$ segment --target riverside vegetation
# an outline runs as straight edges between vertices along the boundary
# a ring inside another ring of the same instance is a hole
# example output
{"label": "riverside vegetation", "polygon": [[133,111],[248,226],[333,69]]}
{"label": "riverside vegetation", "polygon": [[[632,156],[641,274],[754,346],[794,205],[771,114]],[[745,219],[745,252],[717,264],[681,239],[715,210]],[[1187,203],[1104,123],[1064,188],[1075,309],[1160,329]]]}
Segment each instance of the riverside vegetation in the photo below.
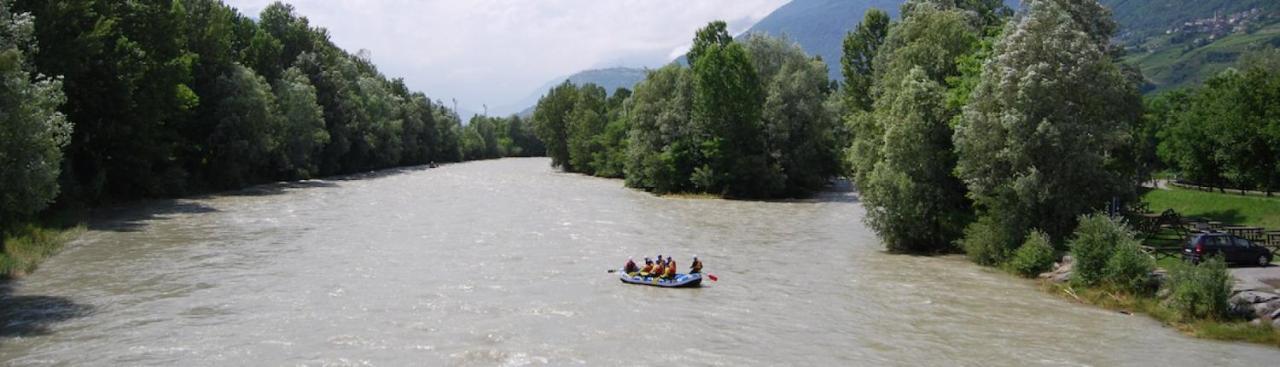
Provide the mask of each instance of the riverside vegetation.
{"label": "riverside vegetation", "polygon": [[[1123,63],[1124,49],[1112,43],[1117,29],[1108,10],[1094,0],[1029,0],[1017,16],[999,1],[910,0],[901,6],[902,19],[894,22],[883,11],[871,10],[846,39],[841,66],[844,82],[834,87],[805,77],[822,69],[818,59],[809,60],[784,41],[751,34],[734,41],[717,22],[699,31],[688,57],[692,67],[673,64],[651,72],[630,97],[620,90],[610,100],[598,86],[563,84],[541,99],[533,119],[555,165],[571,172],[626,178],[626,185],[659,193],[700,193],[747,198],[797,195],[815,189],[834,174],[847,174],[858,185],[868,224],[894,253],[966,253],[974,262],[1031,277],[1050,269],[1061,253],[1071,253],[1078,263],[1071,282],[1054,289],[1083,301],[1140,310],[1195,335],[1277,344],[1280,332],[1243,325],[1222,307],[1230,293],[1229,275],[1220,263],[1172,268],[1162,285],[1151,276],[1155,266],[1125,223],[1097,213],[1113,203],[1136,202],[1138,183],[1155,171],[1173,168],[1195,173],[1212,167],[1207,177],[1267,188],[1275,175],[1272,135],[1280,123],[1272,111],[1280,73],[1273,50],[1260,50],[1203,87],[1142,100],[1140,70]],[[1119,303],[1088,296],[1105,294]],[[839,152],[843,164],[827,160]]]}
{"label": "riverside vegetation", "polygon": [[976,263],[1030,276],[1049,268],[1060,253],[1069,252],[1079,262],[1071,282],[1053,289],[1083,301],[1143,311],[1196,335],[1276,344],[1280,332],[1243,326],[1224,310],[1230,277],[1220,262],[1175,267],[1159,285],[1151,275],[1155,265],[1142,253],[1124,223],[1096,213],[1112,203],[1137,200],[1137,183],[1155,170],[1171,170],[1206,183],[1271,190],[1277,181],[1275,141],[1280,119],[1273,102],[1280,93],[1280,64],[1274,50],[1260,50],[1204,86],[1142,101],[1140,71],[1121,62],[1124,50],[1111,43],[1117,27],[1097,0],[1026,0],[1016,15],[999,0],[907,0],[898,21],[875,9],[845,39],[841,83],[828,82],[826,60],[809,56],[788,40],[755,35],[734,39],[720,21],[697,31],[685,65],[673,64],[650,72],[634,91],[564,83],[541,98],[531,119],[476,116],[464,127],[457,113],[377,71],[366,54],[344,52],[290,7],[276,2],[252,20],[216,0],[129,2],[0,0],[0,75],[5,76],[3,144],[0,149],[0,227],[5,231],[2,263],[28,270],[60,241],[30,224],[61,209],[241,187],[262,182],[341,174],[405,165],[544,153],[565,171],[625,179],[628,186],[663,194],[706,194],[735,198],[798,197],[822,188],[834,176],[849,176],[859,187],[868,223],[892,253],[964,253]]}
{"label": "riverside vegetation", "polygon": [[0,72],[4,85],[0,99],[0,199],[0,276],[29,272],[73,233],[61,233],[70,214],[83,212],[82,208],[142,198],[171,197],[194,193],[240,188],[269,181],[302,179],[437,162],[542,154],[541,144],[521,119],[476,116],[465,128],[456,112],[378,71],[366,54],[345,52],[332,43],[326,30],[312,26],[290,6],[278,2],[266,7],[255,21],[217,0],[123,2],[80,0],[0,0]]}
{"label": "riverside vegetation", "polygon": [[628,186],[660,193],[704,193],[743,198],[764,198],[801,195],[820,189],[841,170],[840,153],[843,139],[835,115],[833,86],[827,79],[827,66],[822,60],[805,55],[799,47],[786,40],[753,34],[738,42],[728,34],[724,22],[714,22],[698,31],[688,56],[691,67],[674,64],[653,71],[632,92],[621,88],[610,96],[601,88],[591,83],[580,87],[566,81],[541,98],[533,115],[535,130],[544,142],[552,164],[570,172],[625,179]]}

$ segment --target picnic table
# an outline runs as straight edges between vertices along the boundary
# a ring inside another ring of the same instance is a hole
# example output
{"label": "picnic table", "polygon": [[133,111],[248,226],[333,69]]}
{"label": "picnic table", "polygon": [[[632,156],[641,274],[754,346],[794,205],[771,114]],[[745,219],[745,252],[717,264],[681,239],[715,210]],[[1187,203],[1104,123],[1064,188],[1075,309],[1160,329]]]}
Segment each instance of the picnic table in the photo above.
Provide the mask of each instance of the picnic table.
{"label": "picnic table", "polygon": [[1280,254],[1280,230],[1266,231],[1266,238],[1263,246],[1269,248],[1272,252],[1276,254]]}

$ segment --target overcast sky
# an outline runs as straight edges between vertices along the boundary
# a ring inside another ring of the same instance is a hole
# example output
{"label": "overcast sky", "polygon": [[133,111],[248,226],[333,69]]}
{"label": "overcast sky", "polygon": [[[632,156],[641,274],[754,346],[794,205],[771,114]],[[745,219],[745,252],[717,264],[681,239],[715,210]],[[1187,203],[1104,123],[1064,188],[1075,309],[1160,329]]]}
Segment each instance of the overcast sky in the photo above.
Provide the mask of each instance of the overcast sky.
{"label": "overcast sky", "polygon": [[[512,105],[554,79],[586,69],[617,66],[658,67],[686,50],[695,30],[713,19],[727,20],[733,33],[742,32],[788,0],[339,0],[287,0],[314,25],[327,28],[336,44],[353,53],[367,48],[379,69],[390,77],[403,77],[412,89],[425,92],[434,99],[458,98],[459,107],[480,113],[486,103],[491,114],[507,114],[526,107]],[[275,0],[226,0],[229,4],[256,18],[261,9]]]}

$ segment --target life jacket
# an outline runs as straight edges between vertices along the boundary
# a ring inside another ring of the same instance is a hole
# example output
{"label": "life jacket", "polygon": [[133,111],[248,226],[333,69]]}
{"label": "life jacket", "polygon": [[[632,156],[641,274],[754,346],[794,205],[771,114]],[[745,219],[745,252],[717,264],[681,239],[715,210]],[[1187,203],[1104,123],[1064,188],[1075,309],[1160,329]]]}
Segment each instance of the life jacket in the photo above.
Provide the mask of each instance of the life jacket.
{"label": "life jacket", "polygon": [[649,264],[647,263],[641,270],[640,272],[643,273],[647,274],[652,272],[653,268],[653,264]]}
{"label": "life jacket", "polygon": [[636,264],[633,260],[628,260],[624,267],[624,272],[629,273],[630,273],[634,272],[638,270],[638,268]]}
{"label": "life jacket", "polygon": [[677,266],[675,261],[669,261],[667,266],[665,269],[664,277],[670,278],[672,277],[676,274],[677,270]]}
{"label": "life jacket", "polygon": [[690,273],[700,273],[702,269],[702,262],[699,260],[694,260],[691,265],[691,269]]}

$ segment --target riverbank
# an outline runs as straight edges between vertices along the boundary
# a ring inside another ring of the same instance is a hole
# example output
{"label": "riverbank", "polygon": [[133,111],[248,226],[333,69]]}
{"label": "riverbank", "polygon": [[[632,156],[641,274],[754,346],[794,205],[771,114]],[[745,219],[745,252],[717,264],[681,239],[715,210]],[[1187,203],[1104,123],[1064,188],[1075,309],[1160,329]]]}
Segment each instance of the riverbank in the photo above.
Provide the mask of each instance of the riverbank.
{"label": "riverbank", "polygon": [[1181,320],[1175,311],[1165,306],[1160,298],[1153,296],[1136,296],[1120,292],[1115,292],[1099,288],[1089,288],[1075,287],[1066,283],[1059,283],[1047,280],[1041,280],[1041,288],[1045,291],[1067,300],[1095,306],[1127,314],[1144,314],[1186,335],[1204,339],[1250,343],[1280,347],[1280,330],[1269,326],[1237,320],[1200,320],[1188,322]]}
{"label": "riverbank", "polygon": [[74,240],[86,230],[89,219],[95,210],[114,207],[126,207],[149,201],[203,198],[241,192],[258,194],[277,191],[284,187],[293,186],[309,186],[309,183],[321,183],[331,180],[349,180],[375,178],[417,170],[434,169],[471,161],[403,166],[303,180],[281,181],[257,184],[238,189],[221,191],[199,192],[179,197],[167,198],[139,199],[117,203],[101,208],[65,209],[48,211],[29,221],[12,225],[10,229],[0,231],[3,240],[0,244],[0,280],[20,278],[34,272],[44,260],[55,255],[68,243]]}
{"label": "riverbank", "polygon": [[[1155,291],[1135,293],[1116,289],[1107,285],[1091,286],[1078,286],[1071,281],[1074,271],[1073,261],[1068,257],[1054,266],[1054,270],[1040,275],[1037,279],[1042,290],[1067,300],[1128,314],[1144,314],[1188,336],[1213,340],[1243,342],[1280,347],[1280,327],[1274,327],[1274,314],[1280,306],[1280,295],[1249,288],[1250,282],[1244,280],[1235,272],[1223,268],[1229,275],[1231,285],[1223,285],[1222,291],[1229,295],[1222,305],[1228,308],[1218,317],[1193,316],[1182,311],[1172,303],[1179,297],[1173,294],[1175,286],[1169,282],[1171,272],[1166,269],[1157,269],[1152,275]],[[1199,289],[1190,297],[1209,297],[1213,290]],[[1213,282],[1201,279],[1209,283],[1197,283],[1193,286],[1200,287]],[[1209,298],[1194,298],[1200,303]],[[1189,296],[1183,292],[1182,297]],[[1213,307],[1206,305],[1198,307]]]}
{"label": "riverbank", "polygon": [[0,280],[22,277],[36,270],[41,262],[57,253],[67,243],[79,236],[86,228],[86,214],[82,211],[65,210],[49,214],[40,219],[15,225],[2,233],[3,238],[0,242]]}

